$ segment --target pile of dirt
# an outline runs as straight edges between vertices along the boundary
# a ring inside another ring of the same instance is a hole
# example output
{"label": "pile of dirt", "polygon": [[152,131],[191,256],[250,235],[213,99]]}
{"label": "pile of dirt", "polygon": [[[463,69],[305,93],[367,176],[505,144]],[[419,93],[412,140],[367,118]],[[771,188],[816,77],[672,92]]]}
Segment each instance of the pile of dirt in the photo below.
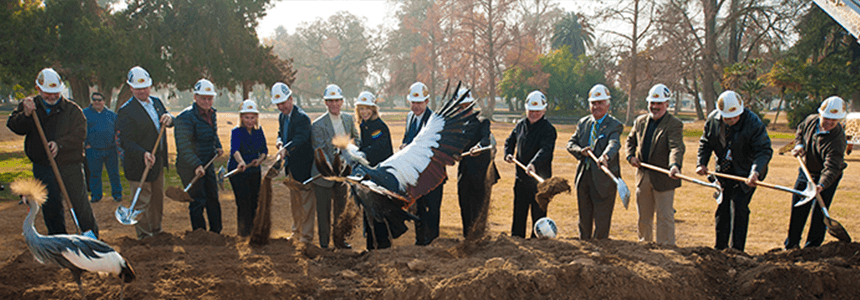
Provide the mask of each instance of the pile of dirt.
{"label": "pile of dirt", "polygon": [[[703,247],[679,248],[624,241],[584,241],[577,239],[523,239],[501,235],[470,242],[442,238],[429,246],[403,246],[377,251],[328,250],[285,239],[274,239],[265,246],[251,247],[246,239],[199,230],[179,235],[166,233],[141,241],[125,237],[110,241],[134,266],[138,279],[125,286],[125,297],[132,299],[171,299],[194,298],[223,299],[624,299],[806,299],[810,298],[847,299],[860,294],[860,286],[852,284],[860,280],[860,244],[834,242],[815,249],[770,252],[754,257],[737,251],[720,251]],[[0,299],[80,299],[79,291],[69,271],[41,265],[25,250],[0,268]],[[86,299],[116,299],[120,291],[120,279],[85,273],[83,293]]]}

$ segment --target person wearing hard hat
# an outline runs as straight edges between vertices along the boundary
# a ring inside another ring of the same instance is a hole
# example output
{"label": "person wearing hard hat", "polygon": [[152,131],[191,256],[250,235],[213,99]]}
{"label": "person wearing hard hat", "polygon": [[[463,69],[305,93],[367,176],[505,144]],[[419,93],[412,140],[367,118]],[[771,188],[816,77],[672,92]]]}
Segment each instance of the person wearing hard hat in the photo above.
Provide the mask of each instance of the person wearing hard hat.
{"label": "person wearing hard hat", "polygon": [[[99,229],[90,204],[87,200],[86,184],[83,169],[83,147],[87,129],[87,122],[81,108],[73,101],[62,96],[61,92],[66,88],[59,74],[51,68],[45,68],[38,73],[35,82],[38,95],[25,97],[7,119],[7,127],[14,133],[25,136],[24,149],[28,158],[32,163],[33,176],[45,184],[48,191],[47,201],[42,205],[43,217],[49,235],[66,234],[63,196],[49,157],[53,157],[77,218],[76,223],[85,235],[97,238]],[[47,141],[47,152],[35,122],[34,116],[38,117],[39,123]]]}
{"label": "person wearing hard hat", "polygon": [[[515,127],[505,141],[504,150],[504,161],[512,163],[516,160],[525,165],[529,172],[544,178],[552,178],[552,166],[553,152],[557,134],[555,127],[545,118],[547,99],[542,92],[535,90],[528,94],[525,106],[526,116],[517,122]],[[514,188],[514,194],[513,217],[511,235],[525,238],[527,220],[530,212],[532,223],[548,215],[536,201],[537,183],[536,179],[528,175],[526,170],[517,167]],[[537,235],[532,231],[531,235],[533,239]]]}
{"label": "person wearing hard hat", "polygon": [[[682,166],[685,149],[683,138],[683,124],[679,119],[667,112],[671,91],[664,84],[656,84],[650,90],[646,100],[649,106],[649,113],[641,115],[635,119],[633,126],[626,140],[627,158],[628,163],[637,169],[636,176],[636,189],[637,209],[639,214],[638,229],[639,241],[650,242],[654,241],[654,216],[656,212],[656,241],[661,244],[668,245],[675,245],[674,207],[674,190],[681,185],[680,179],[673,175],[679,174]],[[646,163],[669,170],[670,175],[639,167],[641,163]]]}
{"label": "person wearing hard hat", "polygon": [[[416,200],[416,206],[420,220],[415,222],[416,238],[416,245],[428,245],[439,236],[440,210],[444,183],[447,181],[447,176],[438,187]],[[432,115],[433,111],[427,107],[430,95],[428,87],[421,82],[415,82],[410,87],[409,95],[407,97],[411,105],[411,109],[407,116],[406,131],[404,135],[400,149],[402,149],[412,142]]]}
{"label": "person wearing hard hat", "polygon": [[[608,113],[611,99],[609,88],[601,84],[596,84],[589,92],[588,102],[591,114],[582,118],[578,122],[575,133],[571,137],[567,145],[567,151],[580,161],[578,165],[575,180],[577,195],[578,211],[580,216],[579,227],[581,239],[608,239],[617,190],[615,183],[608,175],[601,170],[600,165],[607,166],[616,177],[620,179],[619,151],[621,147],[620,138],[623,128],[623,124]],[[588,154],[590,150],[599,160],[595,162]]]}
{"label": "person wearing hard hat", "polygon": [[[791,152],[793,156],[802,157],[815,185],[816,191],[821,197],[826,207],[830,208],[836,190],[847,164],[844,160],[844,152],[847,146],[847,142],[844,130],[840,122],[846,115],[847,105],[843,99],[837,96],[832,96],[823,101],[816,114],[811,115],[798,125],[795,141],[795,146]],[[803,248],[820,246],[825,238],[826,227],[822,211],[818,209],[816,201],[811,201],[798,207],[793,206],[804,198],[794,194],[792,201],[792,205],[788,235],[784,243],[786,249],[800,248],[801,235],[810,211],[814,207],[806,242]],[[809,182],[804,172],[800,170],[794,188],[798,190],[805,190]]]}
{"label": "person wearing hard hat", "polygon": [[[141,67],[137,66],[129,70],[127,82],[132,90],[133,97],[119,108],[117,120],[117,130],[119,131],[120,145],[124,152],[123,167],[125,175],[132,191],[142,188],[134,210],[144,210],[137,218],[138,222],[135,226],[137,237],[141,239],[159,234],[162,230],[162,226],[164,186],[164,177],[163,168],[168,166],[167,152],[168,148],[166,134],[162,135],[155,153],[150,153],[155,145],[163,126],[173,127],[173,116],[169,114],[165,106],[159,98],[151,96],[152,79],[147,71]],[[146,178],[142,178],[144,170],[147,166],[151,167]]]}
{"label": "person wearing hard hat", "polygon": [[[338,150],[332,143],[332,139],[338,136],[345,137],[356,142],[360,137],[355,125],[355,120],[351,114],[341,111],[343,104],[343,97],[341,88],[334,84],[330,84],[325,87],[323,98],[328,111],[312,122],[312,144],[314,151],[321,149],[330,165],[336,165],[333,161]],[[322,248],[328,248],[329,241],[332,229],[345,208],[347,199],[347,186],[345,182],[334,182],[320,178],[313,182],[317,208],[317,219],[319,243]],[[351,249],[351,245],[345,242],[344,232],[334,231],[333,243],[336,248],[343,249]],[[312,171],[312,175],[320,174],[315,166]]]}
{"label": "person wearing hard hat", "polygon": [[[276,105],[280,112],[279,119],[279,128],[276,146],[278,150],[278,155],[283,161],[285,172],[293,181],[304,182],[310,178],[314,158],[312,142],[311,120],[305,112],[293,103],[292,92],[285,83],[279,82],[273,85],[271,89],[271,102]],[[291,239],[296,239],[301,242],[308,244],[313,242],[315,211],[316,205],[311,191],[290,188],[290,198],[293,221]]]}
{"label": "person wearing hard hat", "polygon": [[[500,178],[493,159],[495,153],[496,141],[490,129],[491,124],[488,119],[478,116],[478,130],[473,131],[470,137],[470,141],[462,152],[468,154],[463,156],[458,165],[458,173],[457,182],[460,211],[463,227],[463,236],[468,239],[480,238],[487,227],[480,222],[486,221],[486,213],[491,195],[492,187]],[[468,89],[460,89],[457,93],[457,99],[461,99],[459,105],[461,109],[465,109],[472,105],[475,101]]]}
{"label": "person wearing hard hat", "polygon": [[[370,167],[374,167],[394,154],[393,150],[389,128],[379,116],[378,107],[375,102],[375,96],[371,93],[367,91],[363,91],[358,96],[355,102],[355,113],[360,130],[359,151],[365,154]],[[378,222],[364,215],[363,219],[366,244],[366,249],[383,249],[391,247],[390,234],[386,223],[382,222]]]}
{"label": "person wearing hard hat", "polygon": [[176,118],[174,134],[177,154],[176,161],[177,172],[181,179],[183,186],[187,186],[195,178],[199,179],[188,189],[187,193],[193,200],[189,205],[190,218],[192,230],[202,229],[206,230],[208,221],[208,230],[219,234],[223,228],[217,181],[214,164],[208,164],[211,160],[222,155],[223,151],[217,129],[217,111],[213,108],[214,99],[217,93],[213,84],[208,79],[199,79],[192,88],[193,92],[194,103],[182,111]]}
{"label": "person wearing hard hat", "polygon": [[749,202],[755,191],[756,183],[766,177],[768,164],[772,157],[773,152],[766,128],[757,115],[743,106],[743,101],[736,92],[729,90],[722,93],[718,98],[717,109],[710,113],[706,121],[703,133],[699,142],[696,174],[705,175],[710,173],[707,166],[712,154],[716,157],[716,172],[734,175],[747,178],[745,182],[719,178],[723,191],[723,200],[718,206],[715,214],[716,232],[716,243],[714,248],[720,250],[730,247],[740,251],[744,251],[749,220]]}
{"label": "person wearing hard hat", "polygon": [[261,182],[261,170],[260,165],[266,160],[268,149],[264,133],[258,122],[259,111],[256,103],[249,99],[243,102],[239,111],[239,125],[231,130],[231,146],[228,166],[229,170],[239,170],[230,179],[237,206],[237,234],[243,237],[250,236],[257,207]]}

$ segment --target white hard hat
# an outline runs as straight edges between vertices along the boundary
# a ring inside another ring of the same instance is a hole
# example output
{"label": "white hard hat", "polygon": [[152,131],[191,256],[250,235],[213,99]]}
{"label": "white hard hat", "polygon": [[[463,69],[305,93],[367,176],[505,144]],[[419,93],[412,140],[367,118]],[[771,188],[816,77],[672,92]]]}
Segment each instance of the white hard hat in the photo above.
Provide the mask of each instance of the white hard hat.
{"label": "white hard hat", "polygon": [[414,82],[410,87],[410,92],[407,98],[411,102],[423,102],[429,98],[429,90],[426,85],[421,82]]}
{"label": "white hard hat", "polygon": [[340,87],[335,84],[330,84],[326,86],[323,97],[324,100],[343,99],[342,91]]}
{"label": "white hard hat", "polygon": [[458,100],[459,99],[465,94],[467,95],[458,103],[461,104],[468,104],[474,102],[474,98],[472,98],[470,90],[463,88],[458,91],[456,96]]}
{"label": "white hard hat", "polygon": [[49,93],[58,93],[62,91],[65,87],[63,82],[60,76],[56,71],[51,68],[45,68],[39,72],[35,81],[36,84],[42,92]]}
{"label": "white hard hat", "polygon": [[527,96],[525,108],[530,111],[535,111],[544,110],[547,105],[547,100],[545,96],[542,92],[536,90],[532,92]]}
{"label": "white hard hat", "polygon": [[821,106],[819,107],[818,111],[820,115],[826,118],[833,119],[843,119],[846,115],[847,105],[845,101],[841,98],[837,96],[831,96],[822,102]]}
{"label": "white hard hat", "polygon": [[257,104],[252,100],[248,99],[243,101],[242,105],[239,111],[240,114],[245,113],[259,113],[259,111],[257,108]]}
{"label": "white hard hat", "polygon": [[723,118],[732,118],[738,116],[744,112],[743,101],[739,95],[736,92],[729,90],[722,92],[719,97],[717,101],[717,108],[720,112]]}
{"label": "white hard hat", "polygon": [[354,104],[357,106],[359,105],[372,106],[377,106],[375,103],[375,97],[371,92],[367,91],[362,91],[358,96]]}
{"label": "white hard hat", "polygon": [[272,86],[271,93],[271,100],[272,104],[278,104],[284,102],[291,96],[292,92],[286,84],[281,82],[277,82]]}
{"label": "white hard hat", "polygon": [[193,93],[195,94],[213,96],[217,95],[214,85],[208,80],[206,79],[201,79],[194,84]]}
{"label": "white hard hat", "polygon": [[671,97],[671,92],[668,87],[663,84],[656,84],[651,88],[647,97],[646,98],[647,102],[664,102],[668,101]]}
{"label": "white hard hat", "polygon": [[139,66],[134,66],[128,73],[127,78],[128,76],[127,82],[131,87],[137,89],[149,87],[152,85],[152,80],[149,73],[146,70]]}
{"label": "white hard hat", "polygon": [[608,100],[611,98],[609,89],[602,84],[597,84],[590,88],[588,101],[592,102],[595,101]]}

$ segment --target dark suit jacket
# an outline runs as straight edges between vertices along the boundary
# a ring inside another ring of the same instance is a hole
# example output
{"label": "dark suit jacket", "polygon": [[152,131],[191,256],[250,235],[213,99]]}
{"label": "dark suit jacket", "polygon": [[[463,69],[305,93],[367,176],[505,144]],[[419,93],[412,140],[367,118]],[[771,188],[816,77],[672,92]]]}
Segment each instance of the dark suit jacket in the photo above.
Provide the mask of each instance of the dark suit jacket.
{"label": "dark suit jacket", "polygon": [[[120,145],[124,152],[123,166],[126,178],[130,181],[140,181],[145,165],[143,161],[143,153],[152,151],[159,133],[150,117],[139,101],[132,98],[119,108],[116,127],[119,131]],[[153,182],[163,169],[168,166],[167,153],[167,134],[163,134],[158,150],[154,154],[157,160],[147,175],[146,182]],[[153,104],[159,117],[168,112],[159,98],[150,96],[150,100]]]}
{"label": "dark suit jacket", "polygon": [[[675,164],[680,170],[682,166],[685,149],[683,138],[683,123],[673,115],[666,113],[657,125],[653,133],[650,146],[649,157],[643,157],[641,145],[644,141],[648,125],[650,114],[641,115],[635,120],[631,131],[626,140],[626,146],[628,157],[635,156],[641,161],[660,167],[668,169]],[[640,168],[636,171],[638,187],[641,183],[642,178],[646,175],[650,176],[651,183],[656,191],[665,191],[679,187],[681,183],[681,179],[673,179],[663,173]]]}
{"label": "dark suit jacket", "polygon": [[[590,164],[589,171],[593,180],[590,184],[595,188],[600,198],[604,198],[608,196],[616,190],[614,181],[606,174],[602,171],[595,161],[586,155],[581,154],[581,150],[589,145],[590,134],[592,125],[596,121],[591,114],[580,119],[577,125],[577,129],[568,142],[567,149],[572,155],[580,161],[577,168],[575,184],[579,190],[581,175],[585,170],[586,164]],[[597,129],[596,133],[598,137],[596,142],[592,150],[595,156],[599,158],[603,155],[607,155],[609,159],[608,165],[610,170],[616,177],[620,178],[619,152],[620,148],[620,136],[624,126],[616,119],[610,115],[606,115],[606,117]]]}
{"label": "dark suit jacket", "polygon": [[430,108],[426,108],[426,109],[418,125],[418,129],[414,134],[410,135],[409,129],[411,125],[413,119],[415,115],[411,110],[407,115],[406,130],[403,137],[402,144],[407,144],[411,142],[420,131],[429,119],[433,112]]}
{"label": "dark suit jacket", "polygon": [[311,177],[311,171],[313,164],[313,149],[311,143],[311,123],[310,119],[299,107],[294,105],[293,109],[290,114],[289,125],[287,132],[284,132],[284,125],[287,119],[282,112],[279,117],[279,125],[278,140],[287,149],[288,157],[284,160],[288,163],[285,167],[297,181],[304,181]]}
{"label": "dark suit jacket", "polygon": [[[460,180],[466,179],[475,184],[484,184],[487,179],[488,171],[490,167],[495,168],[495,165],[490,163],[493,161],[492,149],[481,153],[475,156],[466,156],[461,159],[458,166],[458,171]],[[472,140],[462,152],[466,152],[474,146],[479,143],[481,147],[491,146],[491,140],[490,121],[483,118],[478,118],[480,123],[470,138]],[[498,172],[495,170],[489,174],[493,177],[489,178],[490,182],[495,183],[499,178]]]}

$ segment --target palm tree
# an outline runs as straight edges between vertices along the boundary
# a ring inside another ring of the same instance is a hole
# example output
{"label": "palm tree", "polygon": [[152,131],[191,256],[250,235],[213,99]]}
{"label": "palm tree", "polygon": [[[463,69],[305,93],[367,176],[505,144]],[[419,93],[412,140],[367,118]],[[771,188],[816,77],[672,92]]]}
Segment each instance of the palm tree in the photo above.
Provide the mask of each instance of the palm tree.
{"label": "palm tree", "polygon": [[552,49],[558,49],[567,44],[571,52],[576,57],[585,53],[586,47],[592,47],[594,38],[593,29],[584,19],[580,22],[581,16],[569,11],[562,20],[555,24],[552,39]]}

